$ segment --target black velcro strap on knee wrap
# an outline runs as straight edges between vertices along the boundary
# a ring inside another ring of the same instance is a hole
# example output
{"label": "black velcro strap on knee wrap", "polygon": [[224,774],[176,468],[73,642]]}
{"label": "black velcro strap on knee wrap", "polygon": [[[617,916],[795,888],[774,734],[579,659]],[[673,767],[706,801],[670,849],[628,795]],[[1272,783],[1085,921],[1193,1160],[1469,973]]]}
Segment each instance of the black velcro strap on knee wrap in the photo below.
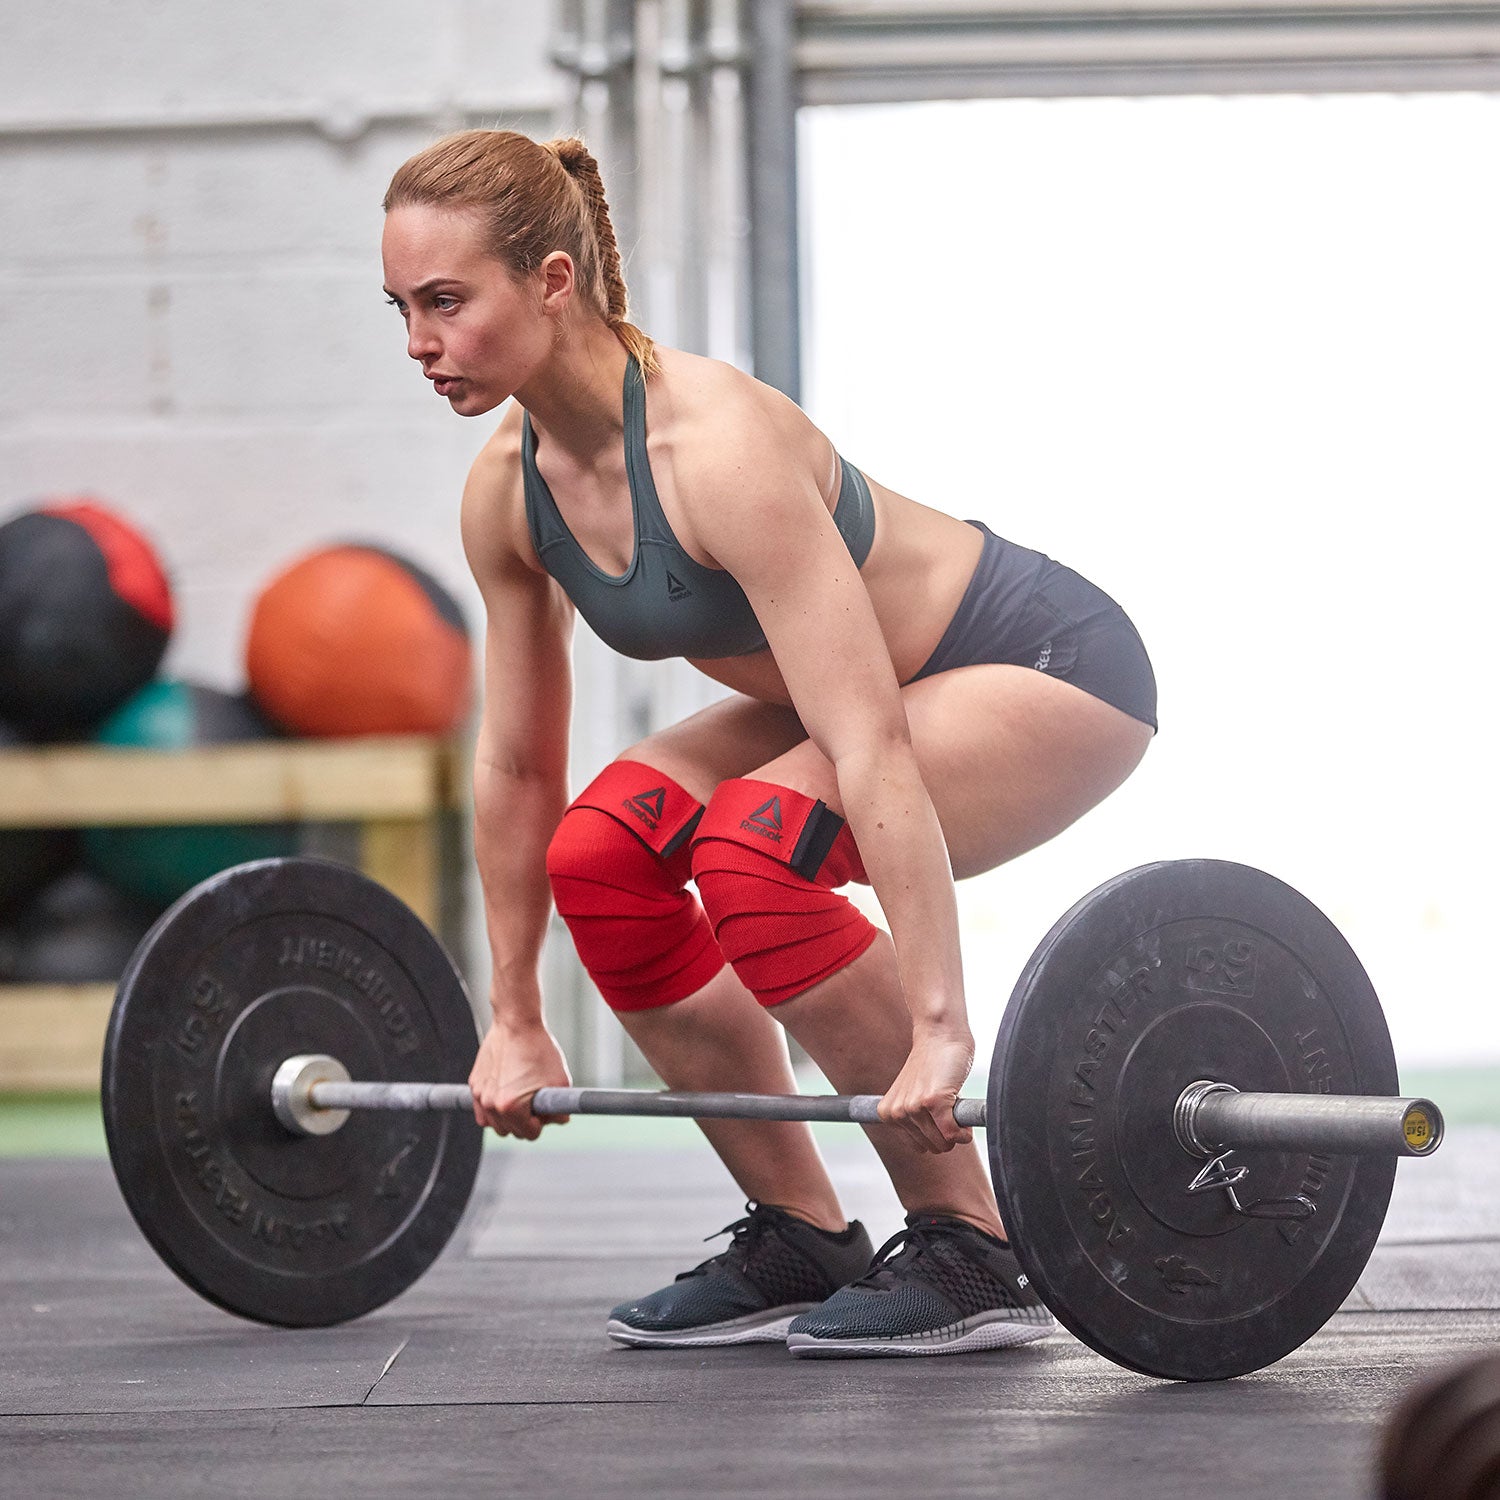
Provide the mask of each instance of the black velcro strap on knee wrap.
{"label": "black velcro strap on knee wrap", "polygon": [[789,867],[809,881],[815,881],[846,820],[830,808],[821,800],[817,800],[810,811],[788,861]]}

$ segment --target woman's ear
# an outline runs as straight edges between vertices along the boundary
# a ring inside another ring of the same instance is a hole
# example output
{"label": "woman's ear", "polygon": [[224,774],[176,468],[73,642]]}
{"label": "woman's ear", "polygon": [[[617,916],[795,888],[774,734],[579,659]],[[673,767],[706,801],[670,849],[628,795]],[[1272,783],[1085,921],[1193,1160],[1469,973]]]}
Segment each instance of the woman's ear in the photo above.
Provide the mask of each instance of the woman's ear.
{"label": "woman's ear", "polygon": [[545,314],[556,315],[564,311],[571,300],[576,286],[575,266],[570,255],[563,251],[553,251],[546,256],[538,269],[541,288],[541,309]]}

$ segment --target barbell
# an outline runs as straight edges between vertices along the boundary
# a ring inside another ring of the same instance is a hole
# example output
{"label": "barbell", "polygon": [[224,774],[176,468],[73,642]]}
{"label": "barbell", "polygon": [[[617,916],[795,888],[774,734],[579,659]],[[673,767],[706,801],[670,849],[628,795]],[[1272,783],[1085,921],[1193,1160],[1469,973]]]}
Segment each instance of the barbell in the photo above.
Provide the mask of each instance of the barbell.
{"label": "barbell", "polygon": [[[958,1123],[985,1127],[996,1196],[1022,1266],[1057,1320],[1101,1354],[1142,1373],[1184,1380],[1219,1379],[1267,1366],[1312,1337],[1351,1292],[1372,1252],[1388,1206],[1398,1156],[1429,1156],[1443,1139],[1442,1114],[1430,1100],[1397,1096],[1396,1066],[1382,1012],[1362,965],[1332,923],[1307,899],[1267,873],[1221,860],[1173,860],[1131,869],[1083,898],[1046,935],[1015,986],[997,1037],[986,1098],[957,1101]],[[106,1137],[121,1192],[148,1240],[184,1282],[231,1313],[282,1326],[327,1326],[373,1311],[415,1283],[450,1239],[473,1189],[482,1143],[464,1083],[476,1046],[474,1014],[460,977],[436,937],[390,892],[341,864],[297,857],[253,862],[212,877],[173,905],[142,942],[122,977],[106,1040],[102,1092]],[[787,1096],[548,1087],[532,1099],[537,1113],[878,1122],[878,1096]]]}

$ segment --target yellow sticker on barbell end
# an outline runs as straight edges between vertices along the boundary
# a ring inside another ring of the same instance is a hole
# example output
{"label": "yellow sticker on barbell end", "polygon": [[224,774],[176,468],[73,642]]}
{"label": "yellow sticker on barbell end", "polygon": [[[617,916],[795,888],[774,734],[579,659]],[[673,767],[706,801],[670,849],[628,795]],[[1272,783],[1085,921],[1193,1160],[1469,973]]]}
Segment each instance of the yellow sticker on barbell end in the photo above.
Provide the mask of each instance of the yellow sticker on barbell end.
{"label": "yellow sticker on barbell end", "polygon": [[1421,1150],[1428,1146],[1433,1136],[1433,1123],[1428,1111],[1418,1106],[1413,1106],[1406,1114],[1403,1121],[1403,1132],[1408,1145],[1414,1149]]}

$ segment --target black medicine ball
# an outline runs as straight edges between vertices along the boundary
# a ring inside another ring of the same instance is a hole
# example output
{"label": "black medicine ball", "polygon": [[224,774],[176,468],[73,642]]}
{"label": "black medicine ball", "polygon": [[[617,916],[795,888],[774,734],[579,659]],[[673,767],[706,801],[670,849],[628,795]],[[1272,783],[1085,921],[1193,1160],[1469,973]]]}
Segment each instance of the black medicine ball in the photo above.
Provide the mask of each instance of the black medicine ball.
{"label": "black medicine ball", "polygon": [[132,899],[86,871],[76,870],[45,887],[0,928],[0,981],[34,984],[80,984],[109,982],[118,979],[134,951],[163,908]]}
{"label": "black medicine ball", "polygon": [[0,717],[32,740],[79,738],[153,677],[168,643],[173,623],[173,602],[164,570],[149,543],[121,518],[91,500],[56,502],[0,525]]}

